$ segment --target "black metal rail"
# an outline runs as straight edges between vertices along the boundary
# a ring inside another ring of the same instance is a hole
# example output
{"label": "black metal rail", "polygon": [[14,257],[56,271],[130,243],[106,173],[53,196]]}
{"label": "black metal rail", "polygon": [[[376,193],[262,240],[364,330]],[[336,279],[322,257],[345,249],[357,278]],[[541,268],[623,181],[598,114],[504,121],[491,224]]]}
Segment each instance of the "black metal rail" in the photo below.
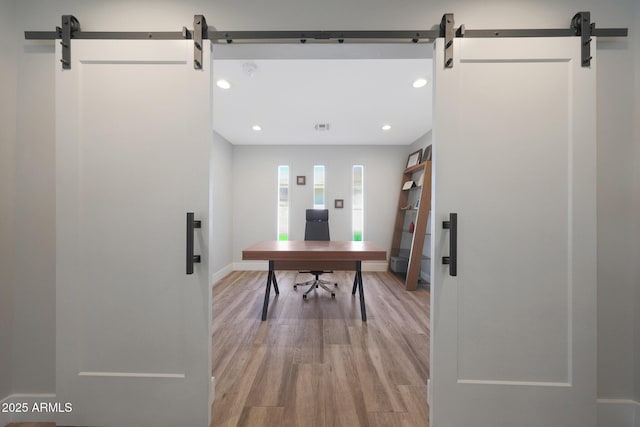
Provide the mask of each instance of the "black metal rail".
{"label": "black metal rail", "polygon": [[578,12],[572,19],[569,28],[557,29],[466,29],[464,25],[454,28],[454,15],[450,13],[444,14],[438,29],[433,30],[336,31],[209,31],[203,15],[194,15],[194,31],[183,27],[182,31],[168,32],[89,32],[81,30],[79,21],[71,15],[62,15],[62,27],[57,27],[55,31],[25,31],[25,40],[48,40],[61,39],[63,47],[62,65],[64,69],[70,68],[71,39],[161,40],[193,39],[196,44],[194,51],[194,68],[198,69],[202,68],[201,42],[206,39],[216,42],[228,43],[237,42],[292,41],[303,43],[308,41],[321,42],[335,41],[342,43],[347,40],[354,42],[410,42],[429,41],[438,38],[445,38],[445,66],[449,68],[453,67],[453,38],[497,38],[520,37],[582,37],[582,66],[589,67],[591,58],[590,52],[592,37],[628,37],[628,28],[598,28],[591,21],[590,12]]}

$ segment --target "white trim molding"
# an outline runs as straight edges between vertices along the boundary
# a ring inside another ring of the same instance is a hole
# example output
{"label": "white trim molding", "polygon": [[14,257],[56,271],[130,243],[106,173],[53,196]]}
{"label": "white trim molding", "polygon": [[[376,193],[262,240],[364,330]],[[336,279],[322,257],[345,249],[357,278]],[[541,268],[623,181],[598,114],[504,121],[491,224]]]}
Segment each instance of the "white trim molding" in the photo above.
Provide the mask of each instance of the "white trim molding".
{"label": "white trim molding", "polygon": [[369,272],[386,272],[388,269],[388,262],[386,261],[363,261],[362,264],[362,271]]}
{"label": "white trim molding", "polygon": [[210,408],[213,404],[215,400],[215,389],[216,381],[214,376],[211,376],[209,391],[209,406]]}
{"label": "white trim molding", "polygon": [[420,273],[420,279],[425,282],[430,284],[431,280],[431,276],[430,274],[426,272],[421,270]]}
{"label": "white trim molding", "polygon": [[234,262],[232,267],[233,271],[268,271],[268,261],[241,261],[239,262]]}
{"label": "white trim molding", "polygon": [[640,427],[640,402],[626,399],[598,399],[598,427]]}
{"label": "white trim molding", "polygon": [[85,377],[103,377],[126,378],[144,378],[167,379],[185,379],[186,375],[182,373],[151,373],[129,372],[114,372],[88,371],[78,372],[78,376]]}
{"label": "white trim molding", "polygon": [[211,283],[214,285],[219,281],[222,279],[231,272],[235,270],[234,268],[234,264],[228,264],[228,265],[217,271],[213,273],[212,272],[211,280],[210,284]]}
{"label": "white trim molding", "polygon": [[0,401],[0,427],[10,423],[33,422],[55,422],[59,412],[65,410],[65,402],[56,402],[56,394],[13,394]]}

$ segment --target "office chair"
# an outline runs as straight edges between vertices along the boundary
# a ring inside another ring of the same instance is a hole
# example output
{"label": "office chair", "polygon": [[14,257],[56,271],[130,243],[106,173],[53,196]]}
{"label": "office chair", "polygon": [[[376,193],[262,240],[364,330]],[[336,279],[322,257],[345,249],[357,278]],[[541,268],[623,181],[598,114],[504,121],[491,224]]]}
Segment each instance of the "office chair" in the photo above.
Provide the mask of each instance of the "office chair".
{"label": "office chair", "polygon": [[[305,241],[329,241],[328,209],[306,209]],[[308,273],[314,275],[314,279],[301,283],[295,283],[293,287],[295,290],[299,286],[311,286],[303,295],[303,299],[307,299],[307,295],[314,289],[320,287],[331,293],[331,297],[335,298],[335,292],[327,286],[333,284],[336,288],[338,283],[322,280],[318,277],[324,273],[332,273],[332,271],[317,271],[301,271],[298,273]]]}

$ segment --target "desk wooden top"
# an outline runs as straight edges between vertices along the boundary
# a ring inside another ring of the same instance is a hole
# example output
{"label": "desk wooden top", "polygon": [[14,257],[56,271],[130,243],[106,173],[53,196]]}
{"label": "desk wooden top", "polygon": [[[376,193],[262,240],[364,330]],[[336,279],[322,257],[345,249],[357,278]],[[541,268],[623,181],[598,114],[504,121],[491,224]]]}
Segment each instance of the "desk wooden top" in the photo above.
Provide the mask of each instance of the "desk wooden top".
{"label": "desk wooden top", "polygon": [[253,245],[243,251],[243,260],[301,261],[355,261],[386,260],[386,251],[382,249],[373,242],[363,241],[358,242],[354,241],[263,241]]}

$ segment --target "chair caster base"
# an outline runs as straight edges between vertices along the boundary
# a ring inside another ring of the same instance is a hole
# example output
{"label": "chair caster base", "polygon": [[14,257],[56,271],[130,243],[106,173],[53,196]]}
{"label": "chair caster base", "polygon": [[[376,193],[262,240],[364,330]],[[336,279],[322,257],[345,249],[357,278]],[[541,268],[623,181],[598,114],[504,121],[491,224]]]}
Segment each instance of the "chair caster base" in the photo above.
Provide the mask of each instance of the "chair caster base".
{"label": "chair caster base", "polygon": [[307,294],[303,295],[303,299],[306,300],[307,299],[307,295],[305,295]]}

